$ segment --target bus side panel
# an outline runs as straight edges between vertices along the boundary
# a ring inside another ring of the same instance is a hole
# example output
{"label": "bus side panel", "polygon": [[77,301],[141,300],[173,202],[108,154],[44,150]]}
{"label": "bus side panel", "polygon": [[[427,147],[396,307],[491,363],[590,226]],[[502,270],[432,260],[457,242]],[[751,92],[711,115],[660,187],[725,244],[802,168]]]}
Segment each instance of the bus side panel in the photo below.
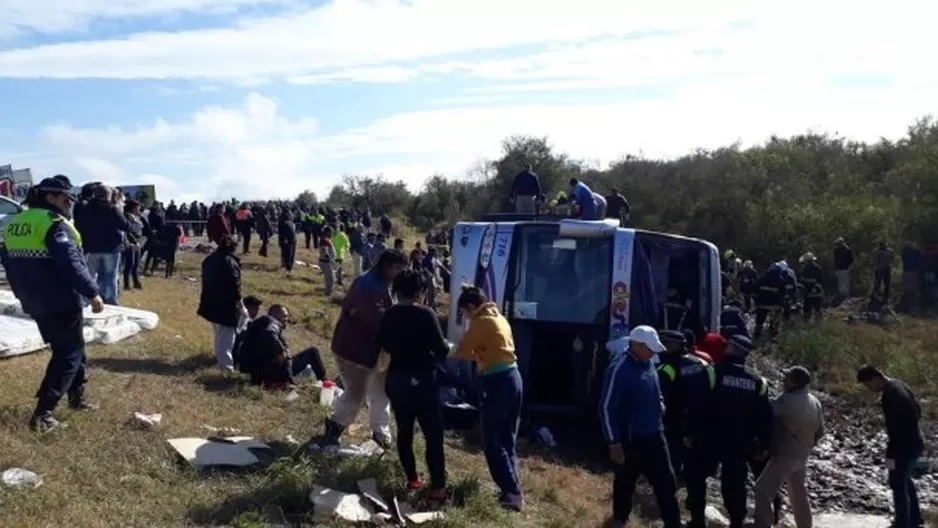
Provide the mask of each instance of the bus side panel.
{"label": "bus side panel", "polygon": [[[705,266],[701,266],[701,292],[703,296],[709,294],[709,298],[701,299],[709,308],[709,320],[705,322],[710,330],[708,331],[719,333],[720,329],[720,317],[722,310],[722,302],[723,296],[721,274],[721,263],[718,251],[715,246],[709,245],[704,252],[704,257],[709,265]],[[705,286],[709,283],[709,287]]]}
{"label": "bus side panel", "polygon": [[617,229],[614,235],[612,277],[610,330],[609,337],[611,341],[627,336],[629,331],[630,297],[635,234],[634,230],[628,229]]}
{"label": "bus side panel", "polygon": [[454,229],[454,237],[452,241],[452,272],[450,290],[451,299],[449,311],[447,334],[449,340],[453,342],[459,342],[463,334],[463,321],[459,315],[456,303],[463,284],[477,284],[476,280],[483,235],[486,228],[491,224],[471,223],[458,223]]}
{"label": "bus side panel", "polygon": [[507,285],[514,226],[513,224],[499,224],[495,234],[493,254],[488,269],[484,271],[483,288],[500,310],[505,314],[505,296]]}

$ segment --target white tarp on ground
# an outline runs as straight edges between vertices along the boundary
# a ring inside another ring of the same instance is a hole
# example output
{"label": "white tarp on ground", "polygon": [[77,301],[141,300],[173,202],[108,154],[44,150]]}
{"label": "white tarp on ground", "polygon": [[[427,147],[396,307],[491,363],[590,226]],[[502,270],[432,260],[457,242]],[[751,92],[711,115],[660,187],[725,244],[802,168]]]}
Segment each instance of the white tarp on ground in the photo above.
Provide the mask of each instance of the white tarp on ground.
{"label": "white tarp on ground", "polygon": [[[89,307],[85,309],[85,322],[84,335],[86,343],[112,344],[137,334],[142,330],[153,330],[160,322],[157,314],[143,310],[107,305],[101,314],[93,314]],[[10,290],[0,290],[0,358],[30,353],[42,350],[46,346],[35,323],[23,312],[19,302]]]}

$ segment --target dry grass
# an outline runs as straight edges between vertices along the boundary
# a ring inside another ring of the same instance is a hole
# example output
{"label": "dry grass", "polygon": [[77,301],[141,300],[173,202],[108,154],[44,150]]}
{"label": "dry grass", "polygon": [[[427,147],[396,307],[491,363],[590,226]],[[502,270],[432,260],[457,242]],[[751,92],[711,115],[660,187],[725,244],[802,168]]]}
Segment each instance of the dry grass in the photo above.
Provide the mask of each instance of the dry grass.
{"label": "dry grass", "polygon": [[[252,472],[201,474],[180,464],[164,440],[171,437],[208,435],[203,425],[237,428],[243,433],[281,442],[289,435],[301,440],[321,433],[325,410],[318,406],[315,389],[304,388],[298,401],[286,402],[283,393],[266,393],[225,378],[213,368],[210,326],[195,315],[200,285],[185,278],[197,276],[201,255],[180,254],[176,279],[146,278],[145,290],[123,293],[124,305],[156,311],[162,318],[158,329],[115,345],[89,347],[89,396],[103,405],[95,415],[73,415],[60,406],[59,416],[69,421],[68,430],[39,437],[25,426],[34,405],[33,397],[49,355],[45,352],[4,361],[0,400],[0,467],[27,467],[45,478],[41,488],[25,491],[0,489],[0,527],[76,527],[216,525],[265,526],[269,523],[301,523],[309,518],[308,492],[313,481],[347,489],[358,475],[371,474],[387,489],[402,481],[394,454],[372,464],[314,458],[296,463],[281,461]],[[448,470],[453,484],[460,487],[468,502],[444,524],[450,526],[598,526],[610,509],[610,476],[552,461],[549,455],[530,454],[522,460],[522,473],[531,506],[521,515],[508,516],[495,507],[482,455],[469,443],[455,437],[447,439]],[[244,259],[244,293],[260,296],[266,303],[281,302],[290,308],[296,321],[287,334],[295,350],[313,344],[327,351],[336,309],[335,302],[324,302],[320,278],[310,268],[298,267],[290,279],[278,270],[279,256],[275,248],[267,260],[251,255]],[[164,413],[164,424],[156,431],[141,431],[125,425],[133,411]],[[313,262],[313,253],[301,248],[296,259]],[[364,437],[368,427],[361,427],[351,435]]]}
{"label": "dry grass", "polygon": [[[200,285],[185,278],[197,276],[202,255],[180,254],[176,279],[146,278],[144,290],[124,293],[123,304],[159,312],[162,321],[158,329],[115,345],[89,348],[89,395],[104,407],[95,415],[71,415],[63,408],[58,415],[71,423],[68,430],[46,436],[32,434],[25,425],[34,405],[33,396],[49,355],[44,352],[2,362],[3,382],[0,386],[0,468],[23,467],[38,472],[45,480],[39,489],[22,491],[0,488],[0,527],[164,527],[225,524],[250,528],[273,524],[301,524],[310,520],[309,488],[314,482],[353,492],[353,482],[363,476],[374,476],[386,492],[399,486],[402,479],[394,454],[371,462],[318,457],[296,461],[281,459],[250,472],[198,473],[179,463],[164,440],[171,437],[208,435],[203,426],[229,427],[270,440],[280,455],[288,453],[287,434],[301,440],[321,433],[325,410],[317,405],[315,389],[303,388],[300,400],[286,402],[283,393],[265,393],[243,384],[243,380],[225,378],[213,368],[210,326],[195,315]],[[585,468],[596,464],[572,464],[523,441],[522,475],[530,507],[521,515],[505,515],[494,503],[484,461],[472,439],[453,436],[447,439],[448,472],[466,504],[451,511],[445,526],[589,527],[601,525],[609,512],[611,475]],[[836,391],[854,394],[856,387],[850,380],[856,363],[873,358],[917,387],[922,397],[936,402],[938,372],[931,356],[938,338],[929,324],[909,319],[901,331],[885,331],[862,324],[849,328],[836,322],[821,329],[788,333],[782,342],[787,357],[823,369],[825,385]],[[298,267],[289,279],[278,269],[279,255],[274,247],[269,258],[244,257],[244,293],[260,296],[267,303],[282,302],[292,310],[294,322],[287,337],[295,350],[314,344],[327,352],[337,302],[323,299],[321,278],[308,267]],[[164,424],[156,431],[141,431],[125,425],[133,411],[164,413]],[[649,489],[643,487],[637,506],[655,518]],[[301,248],[296,259],[313,263],[314,253]],[[368,427],[353,428],[351,438],[364,439]],[[325,353],[328,368],[335,373],[329,353]]]}

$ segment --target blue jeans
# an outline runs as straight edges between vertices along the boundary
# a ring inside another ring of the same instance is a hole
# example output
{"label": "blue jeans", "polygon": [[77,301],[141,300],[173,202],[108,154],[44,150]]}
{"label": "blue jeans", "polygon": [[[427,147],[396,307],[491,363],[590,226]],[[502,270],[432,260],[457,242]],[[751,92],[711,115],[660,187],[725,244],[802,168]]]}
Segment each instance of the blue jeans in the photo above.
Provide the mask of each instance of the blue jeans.
{"label": "blue jeans", "polygon": [[919,456],[918,452],[912,456],[897,456],[895,460],[895,469],[888,472],[888,482],[893,494],[895,514],[894,528],[912,528],[923,525],[923,521],[915,485],[911,475]]}
{"label": "blue jeans", "polygon": [[121,252],[115,253],[90,253],[86,255],[88,266],[93,279],[96,280],[101,297],[106,304],[117,305],[118,291],[118,272],[120,268],[121,258]]}
{"label": "blue jeans", "polygon": [[520,477],[516,451],[516,443],[522,405],[522,380],[517,367],[509,370],[480,376],[481,396],[481,416],[485,457],[492,479],[503,494],[521,495]]}

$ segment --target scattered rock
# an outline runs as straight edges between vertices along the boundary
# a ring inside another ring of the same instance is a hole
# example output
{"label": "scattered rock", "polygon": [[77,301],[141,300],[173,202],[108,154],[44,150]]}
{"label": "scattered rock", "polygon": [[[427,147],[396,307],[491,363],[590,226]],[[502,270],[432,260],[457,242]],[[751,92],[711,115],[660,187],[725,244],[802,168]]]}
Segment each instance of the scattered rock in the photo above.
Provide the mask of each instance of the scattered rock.
{"label": "scattered rock", "polygon": [[130,420],[132,424],[145,429],[151,429],[160,425],[162,418],[162,413],[147,414],[139,412],[134,412]]}
{"label": "scattered rock", "polygon": [[376,480],[370,478],[357,481],[357,486],[362,495],[374,506],[381,512],[389,512],[390,509],[386,503],[380,498],[380,494],[378,490]]}
{"label": "scattered rock", "polygon": [[4,471],[0,477],[0,480],[7,486],[21,488],[36,488],[42,484],[42,479],[39,475],[32,471],[20,468],[11,468]]}
{"label": "scattered rock", "polygon": [[705,519],[708,527],[712,528],[717,527],[728,527],[730,523],[728,518],[714,506],[708,505],[705,510]]}
{"label": "scattered rock", "polygon": [[366,506],[359,495],[344,493],[314,484],[310,499],[314,506],[314,516],[317,520],[326,521],[336,518],[355,523],[371,521],[373,514]]}

